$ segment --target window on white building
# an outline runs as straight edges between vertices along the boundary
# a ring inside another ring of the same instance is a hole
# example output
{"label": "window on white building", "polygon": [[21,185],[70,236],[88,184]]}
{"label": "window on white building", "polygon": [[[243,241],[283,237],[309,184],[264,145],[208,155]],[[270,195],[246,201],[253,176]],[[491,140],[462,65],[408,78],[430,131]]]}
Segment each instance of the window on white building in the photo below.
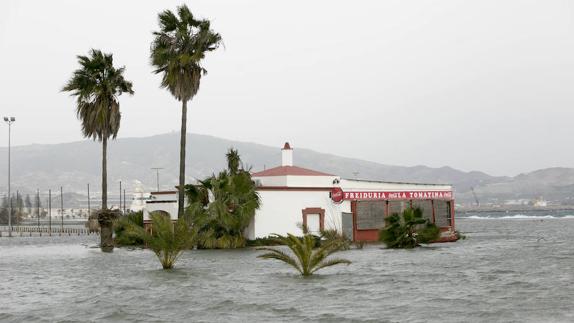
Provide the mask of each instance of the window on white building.
{"label": "window on white building", "polygon": [[306,215],[307,219],[307,227],[310,233],[311,233],[315,234],[320,233],[321,226],[320,228],[320,214],[308,214]]}

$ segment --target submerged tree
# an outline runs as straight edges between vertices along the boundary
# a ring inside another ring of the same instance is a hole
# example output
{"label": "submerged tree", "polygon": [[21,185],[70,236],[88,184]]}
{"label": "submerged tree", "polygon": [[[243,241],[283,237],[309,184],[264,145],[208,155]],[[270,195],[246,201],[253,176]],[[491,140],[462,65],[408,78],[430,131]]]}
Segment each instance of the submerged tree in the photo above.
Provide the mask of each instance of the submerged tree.
{"label": "submerged tree", "polygon": [[82,132],[85,137],[102,142],[102,206],[98,213],[98,218],[101,228],[101,251],[113,251],[112,224],[117,213],[108,209],[107,200],[107,146],[109,138],[115,139],[119,131],[121,115],[118,97],[124,93],[133,94],[132,83],[123,78],[125,67],[114,68],[112,54],[106,54],[92,48],[88,56],[78,56],[80,68],[73,72],[72,77],[64,87],[63,91],[71,92],[71,95],[76,97],[76,109],[77,117],[82,121]]}
{"label": "submerged tree", "polygon": [[159,23],[160,31],[153,33],[155,37],[151,46],[151,63],[155,69],[153,73],[162,74],[161,87],[167,88],[176,99],[182,102],[182,111],[180,141],[180,159],[178,195],[178,218],[184,217],[185,168],[187,121],[187,103],[198,93],[201,77],[208,72],[200,65],[206,53],[217,49],[221,42],[221,36],[210,29],[210,24],[208,20],[195,19],[187,6],[182,4],[177,11],[177,15],[171,11],[167,10],[159,14]]}
{"label": "submerged tree", "polygon": [[187,214],[194,226],[198,231],[198,248],[237,248],[244,247],[246,243],[244,236],[244,231],[249,225],[260,205],[260,199],[249,171],[243,167],[237,150],[231,149],[227,152],[228,169],[201,181],[199,185],[187,185],[186,191],[190,204],[187,210]]}
{"label": "submerged tree", "polygon": [[379,240],[386,244],[388,248],[414,248],[418,246],[422,243],[429,243],[438,239],[440,235],[440,231],[438,227],[427,219],[423,219],[423,211],[419,208],[408,208],[403,211],[402,215],[395,213],[385,219],[386,224],[379,234]]}
{"label": "submerged tree", "polygon": [[173,223],[169,216],[159,213],[152,213],[151,218],[152,222],[151,231],[147,231],[142,227],[132,222],[127,225],[125,234],[134,238],[142,240],[148,248],[154,252],[162,264],[163,269],[172,269],[175,263],[184,250],[193,248],[195,241],[195,234],[186,221],[182,217]]}
{"label": "submerged tree", "polygon": [[267,259],[273,259],[281,261],[295,268],[302,276],[309,276],[323,268],[341,264],[351,264],[349,260],[338,258],[334,258],[328,259],[329,256],[342,249],[343,245],[337,242],[330,242],[322,243],[319,247],[315,248],[317,238],[310,234],[306,234],[302,237],[297,237],[291,234],[286,235],[288,236],[274,235],[274,239],[278,244],[287,246],[291,251],[293,256],[281,250],[274,248],[265,247],[256,249],[268,252],[257,257]]}

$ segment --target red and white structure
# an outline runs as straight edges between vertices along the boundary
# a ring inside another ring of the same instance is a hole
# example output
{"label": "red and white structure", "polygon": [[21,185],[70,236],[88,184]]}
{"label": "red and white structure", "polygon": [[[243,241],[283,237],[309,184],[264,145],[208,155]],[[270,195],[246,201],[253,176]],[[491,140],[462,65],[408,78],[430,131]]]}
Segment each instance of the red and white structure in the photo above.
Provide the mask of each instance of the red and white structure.
{"label": "red and white structure", "polygon": [[[456,241],[454,214],[454,199],[452,185],[391,182],[351,179],[346,179],[339,176],[296,166],[293,165],[293,150],[287,142],[282,149],[282,161],[281,166],[253,173],[251,178],[255,181],[262,204],[245,232],[246,239],[263,238],[275,233],[283,235],[287,233],[302,235],[301,223],[314,233],[324,229],[335,229],[354,241],[377,241],[379,231],[385,224],[384,219],[391,214],[400,212],[409,207],[422,207],[424,217],[441,228],[441,241]],[[157,211],[169,214],[172,220],[177,220],[177,190],[166,192],[153,192],[144,209],[144,224],[149,225],[151,212]]]}
{"label": "red and white structure", "polygon": [[245,234],[248,239],[265,237],[273,233],[282,234],[290,233],[301,235],[301,224],[305,224],[311,232],[317,232],[323,229],[335,229],[344,234],[353,241],[378,241],[378,232],[384,225],[384,218],[411,206],[423,208],[423,215],[442,229],[441,241],[455,240],[454,205],[452,185],[390,182],[350,179],[346,179],[339,176],[299,167],[293,165],[293,149],[286,142],[282,151],[282,162],[281,166],[253,173],[252,178],[256,182],[261,201],[261,205]]}

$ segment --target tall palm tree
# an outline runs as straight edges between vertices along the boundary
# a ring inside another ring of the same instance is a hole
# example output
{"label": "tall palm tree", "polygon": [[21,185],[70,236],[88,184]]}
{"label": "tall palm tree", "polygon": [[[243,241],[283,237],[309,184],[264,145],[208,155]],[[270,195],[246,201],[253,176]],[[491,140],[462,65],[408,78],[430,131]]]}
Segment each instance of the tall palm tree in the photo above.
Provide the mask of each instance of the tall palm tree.
{"label": "tall palm tree", "polygon": [[159,14],[159,23],[160,31],[153,33],[155,37],[151,46],[151,63],[155,69],[153,73],[162,74],[161,87],[168,89],[177,100],[182,102],[182,110],[180,142],[180,158],[178,208],[178,217],[183,217],[184,211],[185,167],[186,143],[187,103],[197,94],[200,84],[201,76],[207,73],[201,64],[205,54],[218,48],[221,42],[221,36],[210,29],[210,24],[208,20],[195,19],[187,6],[183,5],[177,8],[177,15],[171,11],[167,10]]}
{"label": "tall palm tree", "polygon": [[77,55],[80,68],[75,71],[67,84],[63,87],[62,91],[71,92],[71,95],[76,97],[76,109],[77,117],[82,121],[82,130],[84,137],[91,138],[102,142],[102,208],[99,213],[99,220],[101,227],[101,247],[103,251],[113,251],[112,226],[110,217],[113,217],[113,213],[109,212],[107,204],[107,146],[109,138],[115,139],[119,130],[121,116],[118,98],[123,93],[133,94],[132,83],[126,80],[123,75],[126,67],[114,68],[113,63],[113,55],[103,53],[99,50],[92,49],[87,56]]}

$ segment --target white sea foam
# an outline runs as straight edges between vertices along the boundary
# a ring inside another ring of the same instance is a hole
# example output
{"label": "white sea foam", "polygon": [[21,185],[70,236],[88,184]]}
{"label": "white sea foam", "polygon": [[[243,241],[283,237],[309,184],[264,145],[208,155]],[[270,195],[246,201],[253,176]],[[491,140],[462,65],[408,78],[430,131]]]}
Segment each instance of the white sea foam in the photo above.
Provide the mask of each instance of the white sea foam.
{"label": "white sea foam", "polygon": [[465,217],[461,217],[459,218],[476,219],[495,219],[493,220],[502,219],[506,219],[504,220],[513,219],[574,219],[574,215],[555,216],[549,215],[533,215],[517,214],[515,215],[498,216],[488,215],[484,216],[478,215],[473,215]]}

